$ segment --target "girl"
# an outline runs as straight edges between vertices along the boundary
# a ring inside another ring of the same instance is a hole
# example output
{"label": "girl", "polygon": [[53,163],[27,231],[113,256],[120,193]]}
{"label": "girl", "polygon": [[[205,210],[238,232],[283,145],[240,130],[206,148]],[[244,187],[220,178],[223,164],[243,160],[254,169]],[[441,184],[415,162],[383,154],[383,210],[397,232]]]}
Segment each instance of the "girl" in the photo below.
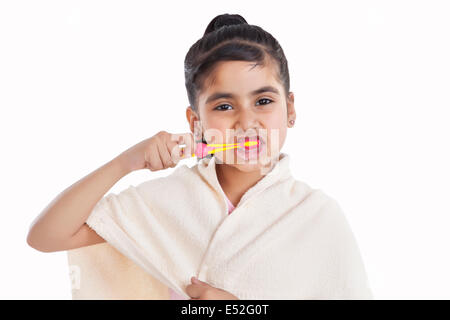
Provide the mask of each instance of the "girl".
{"label": "girl", "polygon": [[[203,36],[188,51],[185,61],[185,81],[190,106],[185,110],[191,133],[176,135],[163,131],[131,147],[63,192],[34,221],[28,235],[28,244],[40,251],[49,252],[73,249],[106,241],[168,286],[174,299],[371,299],[372,295],[358,247],[345,217],[336,201],[321,191],[293,178],[289,171],[290,156],[280,152],[289,129],[295,124],[294,94],[289,91],[289,76],[287,60],[277,40],[260,27],[248,24],[241,15],[221,14],[209,23]],[[146,168],[155,171],[175,167],[180,160],[191,156],[200,140],[206,143],[243,143],[247,138],[258,141],[257,147],[250,150],[239,148],[222,150],[203,158],[194,167],[180,166],[170,175],[132,186],[118,194],[104,195],[117,181],[130,172]]]}

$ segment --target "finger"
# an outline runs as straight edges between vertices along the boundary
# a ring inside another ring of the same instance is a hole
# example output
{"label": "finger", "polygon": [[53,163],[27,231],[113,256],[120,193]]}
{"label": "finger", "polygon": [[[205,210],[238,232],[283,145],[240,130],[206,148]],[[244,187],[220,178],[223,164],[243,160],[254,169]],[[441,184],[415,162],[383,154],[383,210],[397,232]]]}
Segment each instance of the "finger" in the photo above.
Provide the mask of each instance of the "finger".
{"label": "finger", "polygon": [[172,134],[169,141],[166,144],[166,148],[170,158],[170,160],[172,164],[170,167],[175,167],[181,158],[179,154],[180,152],[178,142],[179,139],[176,134]]}
{"label": "finger", "polygon": [[187,294],[192,298],[199,298],[201,295],[204,289],[204,287],[200,285],[195,284],[191,284],[187,286],[186,289]]}
{"label": "finger", "polygon": [[204,285],[208,285],[207,283],[200,280],[194,276],[191,277],[191,281],[193,284]]}
{"label": "finger", "polygon": [[195,151],[195,147],[196,147],[193,135],[191,134],[193,133],[186,133],[184,134],[180,134],[181,141],[180,144],[184,144],[186,146],[185,147],[181,149],[183,150],[181,154],[182,156],[182,158],[190,158]]}
{"label": "finger", "polygon": [[149,169],[153,171],[157,170],[161,170],[163,167],[162,168],[162,163],[159,155],[159,151],[157,147],[153,146],[152,146],[149,151],[148,154],[149,161],[148,162]]}
{"label": "finger", "polygon": [[160,156],[163,167],[164,168],[172,167],[174,164],[171,158],[170,153],[167,147],[167,143],[166,140],[162,140],[157,143]]}
{"label": "finger", "polygon": [[182,144],[183,137],[182,134],[173,134],[171,138],[171,142],[168,144],[172,159],[174,163],[178,163],[181,159],[185,158],[184,148],[179,145]]}

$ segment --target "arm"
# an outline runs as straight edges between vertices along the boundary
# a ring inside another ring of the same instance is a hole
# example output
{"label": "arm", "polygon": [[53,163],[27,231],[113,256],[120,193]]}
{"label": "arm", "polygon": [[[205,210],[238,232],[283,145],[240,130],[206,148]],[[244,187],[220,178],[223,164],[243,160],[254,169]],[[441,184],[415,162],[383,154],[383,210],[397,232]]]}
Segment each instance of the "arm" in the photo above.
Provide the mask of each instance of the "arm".
{"label": "arm", "polygon": [[[66,189],[52,201],[32,223],[27,238],[27,243],[32,247],[40,251],[49,252],[73,249],[106,241],[98,235],[85,223],[95,206],[115,183],[130,172],[146,168],[152,171],[164,170],[170,167],[174,168],[180,159],[190,156],[194,149],[194,141],[191,133],[174,135],[165,131],[161,131],[152,137],[144,140],[126,150],[112,160],[102,166]],[[180,149],[178,142],[182,136],[187,145],[187,151],[184,156],[180,156]]]}
{"label": "arm", "polygon": [[27,238],[27,243],[32,247],[43,252],[51,252],[55,251],[66,250],[98,243],[106,241],[84,224],[96,204],[116,182],[129,173],[130,171],[122,160],[121,156],[118,156],[70,186],[60,194],[35,218],[30,227]]}

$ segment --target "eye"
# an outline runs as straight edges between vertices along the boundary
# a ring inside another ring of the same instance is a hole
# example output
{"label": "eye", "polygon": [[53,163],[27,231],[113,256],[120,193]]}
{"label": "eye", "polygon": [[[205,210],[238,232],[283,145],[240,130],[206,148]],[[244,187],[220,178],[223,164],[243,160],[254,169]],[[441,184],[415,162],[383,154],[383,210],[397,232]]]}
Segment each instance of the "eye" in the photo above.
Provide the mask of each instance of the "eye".
{"label": "eye", "polygon": [[[262,104],[264,105],[269,104],[273,102],[271,99],[265,98],[261,98],[263,99],[259,99],[258,102],[262,101],[266,101],[267,102]],[[220,107],[226,106],[230,106],[231,108],[231,105],[227,104],[223,104],[218,106],[217,107],[213,109],[216,110],[225,110]]]}
{"label": "eye", "polygon": [[228,104],[223,104],[218,106],[213,110],[224,110],[222,109],[217,109],[223,106],[231,106]]}
{"label": "eye", "polygon": [[263,104],[266,105],[264,104],[269,104],[274,101],[270,100],[272,99],[263,98],[259,100],[258,99],[258,103],[260,101],[270,101],[266,103]]}

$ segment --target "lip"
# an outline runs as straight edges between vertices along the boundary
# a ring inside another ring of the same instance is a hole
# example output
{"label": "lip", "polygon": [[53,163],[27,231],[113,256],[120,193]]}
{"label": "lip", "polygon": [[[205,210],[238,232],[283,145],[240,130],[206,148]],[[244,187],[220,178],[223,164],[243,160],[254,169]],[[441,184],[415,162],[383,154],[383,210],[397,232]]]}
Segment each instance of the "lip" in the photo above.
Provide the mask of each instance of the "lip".
{"label": "lip", "polygon": [[242,136],[236,137],[236,143],[245,143],[245,139],[247,138],[251,141],[258,140],[260,145],[260,149],[262,145],[266,143],[265,142],[263,138],[261,136],[257,135],[253,135],[251,136]]}
{"label": "lip", "polygon": [[[259,145],[254,147],[246,148],[236,148],[235,151],[238,157],[239,157],[247,161],[248,160],[255,160],[259,159],[265,147],[265,143],[261,138]],[[245,138],[240,138],[239,140],[238,138],[238,142],[245,142]],[[249,137],[249,140],[255,140],[258,138],[254,136],[255,137]]]}

